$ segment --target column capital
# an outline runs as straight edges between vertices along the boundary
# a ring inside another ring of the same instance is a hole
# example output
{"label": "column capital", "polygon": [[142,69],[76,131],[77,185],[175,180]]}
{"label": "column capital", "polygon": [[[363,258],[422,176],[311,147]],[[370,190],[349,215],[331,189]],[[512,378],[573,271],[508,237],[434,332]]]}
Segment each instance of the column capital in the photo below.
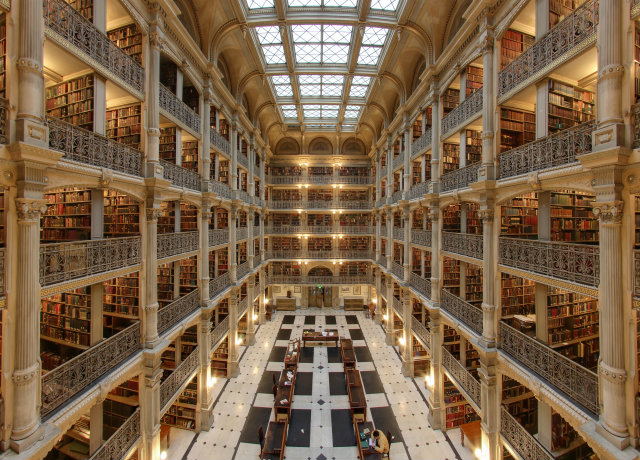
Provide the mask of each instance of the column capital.
{"label": "column capital", "polygon": [[492,209],[478,209],[477,212],[478,215],[483,222],[490,222],[493,220],[494,214],[494,210]]}
{"label": "column capital", "polygon": [[18,221],[25,222],[37,223],[42,215],[47,211],[47,201],[42,199],[15,198],[15,201]]}
{"label": "column capital", "polygon": [[161,215],[162,211],[161,208],[155,207],[149,207],[147,208],[146,209],[146,215],[147,221],[157,221]]}
{"label": "column capital", "polygon": [[595,202],[593,205],[593,212],[596,217],[598,217],[602,224],[610,224],[621,225],[622,222],[624,201],[610,201],[608,202]]}

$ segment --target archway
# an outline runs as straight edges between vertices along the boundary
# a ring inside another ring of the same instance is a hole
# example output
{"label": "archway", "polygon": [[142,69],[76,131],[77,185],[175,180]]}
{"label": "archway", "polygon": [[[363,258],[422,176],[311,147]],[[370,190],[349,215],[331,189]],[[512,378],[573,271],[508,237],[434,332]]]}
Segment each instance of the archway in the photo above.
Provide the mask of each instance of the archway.
{"label": "archway", "polygon": [[317,283],[308,287],[308,306],[311,308],[331,308],[333,305],[333,292],[332,287],[323,284],[333,276],[332,272],[328,267],[318,266],[309,270],[308,275],[310,279]]}

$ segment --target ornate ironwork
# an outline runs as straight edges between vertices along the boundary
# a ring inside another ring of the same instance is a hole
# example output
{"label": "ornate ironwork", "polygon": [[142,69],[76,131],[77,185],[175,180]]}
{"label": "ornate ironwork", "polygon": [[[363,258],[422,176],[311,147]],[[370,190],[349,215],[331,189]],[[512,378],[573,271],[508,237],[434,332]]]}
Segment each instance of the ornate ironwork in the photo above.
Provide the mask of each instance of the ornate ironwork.
{"label": "ornate ironwork", "polygon": [[476,307],[470,303],[442,288],[441,293],[441,308],[466,324],[471,329],[478,334],[482,336],[483,328],[483,313],[481,309]]}
{"label": "ornate ironwork", "polygon": [[599,247],[593,245],[540,241],[501,237],[499,241],[499,263],[506,266],[535,273],[592,287],[599,287]]}
{"label": "ornate ironwork", "polygon": [[598,375],[533,338],[526,335],[501,321],[499,328],[501,340],[500,346],[503,351],[548,382],[594,415],[599,415],[599,404]]}
{"label": "ornate ironwork", "polygon": [[214,129],[210,129],[210,143],[212,146],[228,156],[230,156],[231,149],[228,141],[219,133]]}
{"label": "ornate ironwork", "polygon": [[109,338],[102,341],[84,352],[43,375],[41,379],[42,402],[41,413],[43,417],[49,415],[56,409],[66,403],[98,379],[115,368],[126,360],[142,347],[140,322],[137,322]]}
{"label": "ornate ironwork", "polygon": [[426,150],[430,149],[432,145],[432,131],[429,127],[422,136],[415,140],[412,144],[412,157],[418,156]]}
{"label": "ornate ironwork", "polygon": [[239,241],[244,240],[248,238],[248,228],[246,227],[237,227],[236,230],[236,241]]}
{"label": "ornate ironwork", "polygon": [[138,176],[142,176],[143,153],[138,150],[100,135],[55,118],[47,116],[47,122],[49,129],[49,147],[53,150],[63,152],[65,159],[93,166],[100,167]]}
{"label": "ornate ironwork", "polygon": [[381,179],[385,179],[387,177],[388,171],[388,166],[383,166],[380,170],[380,175]]}
{"label": "ornate ironwork", "polygon": [[0,98],[0,144],[9,144],[9,103],[8,99]]}
{"label": "ornate ironwork", "polygon": [[199,296],[200,294],[199,289],[194,289],[193,291],[175,300],[169,304],[159,309],[157,315],[157,323],[158,333],[162,334],[176,324],[181,320],[196,310],[200,305]]}
{"label": "ornate ironwork", "polygon": [[5,250],[4,248],[0,248],[0,297],[4,297],[6,295],[5,280]]}
{"label": "ornate ironwork", "polygon": [[568,58],[581,52],[591,41],[595,41],[598,19],[598,0],[588,0],[550,30],[542,37],[498,73],[498,96],[499,100],[524,87],[532,80],[540,77],[549,72],[551,67],[565,62]]}
{"label": "ornate ironwork", "polygon": [[387,266],[387,257],[385,254],[381,254],[380,257],[380,261],[379,265],[386,268]]}
{"label": "ornate ironwork", "polygon": [[249,270],[249,264],[247,260],[243,263],[238,265],[236,269],[236,279],[239,280],[241,279],[248,274]]}
{"label": "ornate ironwork", "polygon": [[401,300],[394,296],[392,297],[393,301],[393,308],[399,317],[404,321],[404,311],[403,304]]}
{"label": "ornate ironwork", "polygon": [[442,349],[442,364],[461,389],[462,388],[478,407],[480,407],[481,401],[481,386],[479,381],[475,379],[471,373],[443,346]]}
{"label": "ornate ironwork", "polygon": [[230,277],[229,272],[225,272],[225,273],[217,277],[209,282],[209,298],[212,299],[216,297],[219,293],[223,292],[226,288],[230,286]]}
{"label": "ornate ironwork", "polygon": [[467,166],[445,174],[441,177],[441,188],[443,192],[454,190],[470,186],[473,183],[478,182],[478,174],[481,164],[480,162]]}
{"label": "ornate ironwork", "polygon": [[481,87],[468,97],[454,109],[441,119],[442,126],[441,131],[443,134],[442,138],[447,137],[452,132],[462,125],[470,121],[475,117],[481,114],[483,106],[483,88]]}
{"label": "ornate ironwork", "polygon": [[[303,232],[316,233],[320,233],[314,231],[310,228],[304,227],[301,225],[270,225],[265,228],[265,233],[272,234],[295,234]],[[332,228],[331,226],[327,228]]]}
{"label": "ornate ironwork", "polygon": [[40,283],[42,287],[65,281],[77,279],[96,274],[127,267],[141,263],[141,236],[113,238],[75,242],[40,244]]}
{"label": "ornate ironwork", "polygon": [[159,88],[159,108],[164,111],[171,117],[183,125],[194,134],[198,135],[200,132],[200,116],[192,109],[162,84],[158,82]]}
{"label": "ornate ironwork", "polygon": [[272,259],[310,258],[313,259],[329,259],[333,258],[338,259],[373,259],[373,253],[365,250],[361,251],[345,250],[307,251],[301,250],[272,250],[267,253],[267,258]]}
{"label": "ornate ironwork", "polygon": [[246,296],[245,297],[241,299],[238,303],[237,312],[237,318],[242,318],[243,315],[248,311],[249,303],[249,298],[250,297]]}
{"label": "ornate ironwork", "polygon": [[211,187],[211,191],[221,197],[226,198],[230,200],[232,199],[232,195],[231,190],[228,185],[214,180],[210,180]]}
{"label": "ornate ironwork", "polygon": [[[633,296],[638,299],[640,299],[640,250],[634,250],[634,287]],[[2,276],[2,273],[0,273],[0,276]]]}
{"label": "ornate ironwork", "polygon": [[372,234],[376,232],[373,226],[339,226],[338,232],[342,234]]}
{"label": "ornate ironwork", "polygon": [[393,159],[392,168],[394,170],[401,167],[403,165],[404,161],[404,153],[402,153]]}
{"label": "ornate ironwork", "polygon": [[249,161],[247,157],[248,156],[243,155],[242,153],[238,152],[237,157],[237,163],[242,166],[246,169],[248,170],[249,168]]}
{"label": "ornate ironwork", "polygon": [[160,385],[160,406],[164,412],[165,407],[170,403],[171,403],[181,388],[190,378],[199,366],[199,348],[197,345],[191,352],[188,357],[181,362],[175,369]]}
{"label": "ornate ironwork", "polygon": [[392,264],[392,272],[398,279],[403,280],[404,280],[404,269],[402,265],[394,261]]}
{"label": "ornate ironwork", "polygon": [[381,237],[387,238],[387,229],[386,225],[381,225],[381,233],[380,231]]}
{"label": "ornate ironwork", "polygon": [[431,247],[432,243],[432,233],[430,230],[412,229],[411,232],[411,243],[420,245],[426,247]]}
{"label": "ornate ironwork", "polygon": [[404,228],[393,227],[393,237],[395,240],[404,241]]}
{"label": "ornate ironwork", "polygon": [[431,334],[429,330],[421,323],[414,318],[411,325],[411,329],[412,331],[429,351],[431,354]]}
{"label": "ornate ironwork", "polygon": [[215,326],[210,335],[210,340],[209,347],[212,352],[215,346],[220,342],[229,331],[230,327],[229,326],[229,316],[226,316],[219,324]]}
{"label": "ornate ironwork", "polygon": [[402,190],[398,190],[394,192],[391,197],[391,203],[393,204],[398,202],[401,200],[402,200],[403,195],[403,191]]}
{"label": "ornate ironwork", "polygon": [[199,231],[191,231],[189,232],[167,233],[162,233],[157,235],[157,258],[160,259],[190,252],[195,251],[199,249]]}
{"label": "ornate ironwork", "polygon": [[187,169],[164,160],[159,160],[163,168],[163,178],[170,181],[174,185],[197,191],[201,191],[201,184],[200,175],[195,171]]}
{"label": "ornate ironwork", "polygon": [[442,232],[442,250],[445,251],[470,257],[482,260],[483,258],[483,235],[448,232]]}
{"label": "ornate ironwork", "polygon": [[430,280],[428,280],[414,273],[410,273],[410,285],[416,289],[422,294],[426,297],[430,299],[431,297],[431,289],[432,289]]}
{"label": "ornate ironwork", "polygon": [[43,7],[44,23],[48,33],[53,33],[82,52],[88,60],[94,62],[141,94],[144,92],[144,70],[140,64],[116,45],[103,33],[98,30],[95,26],[68,3],[63,0],[43,0]]}
{"label": "ornate ironwork", "polygon": [[632,120],[633,148],[640,148],[640,102],[632,106]]}
{"label": "ornate ironwork", "polygon": [[209,247],[212,247],[223,244],[228,244],[229,240],[229,229],[209,229]]}
{"label": "ornate ironwork", "polygon": [[414,185],[409,192],[409,200],[420,198],[425,194],[429,193],[430,186],[432,181],[426,181]]}
{"label": "ornate ironwork", "polygon": [[127,453],[138,440],[141,436],[140,421],[140,408],[137,408],[133,414],[128,418],[124,422],[104,443],[90,458],[90,460],[119,460],[124,459]]}
{"label": "ornate ironwork", "polygon": [[508,411],[503,405],[501,408],[501,418],[500,433],[504,440],[508,443],[512,450],[518,453],[519,457],[523,460],[553,460],[556,458],[544,448],[541,443],[522,426]]}
{"label": "ornate ironwork", "polygon": [[576,162],[578,156],[592,151],[592,134],[595,127],[595,121],[590,121],[523,145],[499,155],[499,172],[500,178],[506,178],[554,167],[570,164]]}
{"label": "ornate ironwork", "polygon": [[304,276],[282,275],[269,275],[267,282],[269,284],[299,284],[306,285],[304,284],[315,285],[319,284],[326,285],[336,285],[359,284],[373,284],[375,280],[372,276],[368,275],[350,276]]}

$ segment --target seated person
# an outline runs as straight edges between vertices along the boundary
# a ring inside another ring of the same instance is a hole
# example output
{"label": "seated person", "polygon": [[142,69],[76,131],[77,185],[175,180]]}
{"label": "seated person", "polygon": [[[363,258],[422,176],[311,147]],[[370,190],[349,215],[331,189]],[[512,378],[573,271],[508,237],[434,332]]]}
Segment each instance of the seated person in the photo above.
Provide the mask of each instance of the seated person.
{"label": "seated person", "polygon": [[384,454],[389,452],[389,443],[385,435],[379,430],[373,431],[373,437],[376,444],[372,447],[376,452]]}

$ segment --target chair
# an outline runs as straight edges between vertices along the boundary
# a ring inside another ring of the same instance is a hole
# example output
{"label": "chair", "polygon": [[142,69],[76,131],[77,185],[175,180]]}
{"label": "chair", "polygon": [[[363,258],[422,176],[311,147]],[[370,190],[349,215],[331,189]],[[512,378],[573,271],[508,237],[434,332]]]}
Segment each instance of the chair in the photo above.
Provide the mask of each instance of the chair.
{"label": "chair", "polygon": [[264,431],[262,426],[259,426],[258,431],[258,435],[260,447],[260,453],[259,457],[261,460],[264,447],[265,440]]}
{"label": "chair", "polygon": [[274,373],[272,373],[272,378],[274,386],[275,385],[277,384],[276,378],[276,374]]}
{"label": "chair", "polygon": [[274,397],[274,401],[277,396],[278,388],[277,384],[274,384],[272,388],[272,390]]}
{"label": "chair", "polygon": [[[390,450],[393,437],[392,436],[390,431],[387,431],[386,437],[389,444],[389,450]],[[382,458],[385,458],[390,460],[390,452],[386,453],[384,453],[382,454]]]}

